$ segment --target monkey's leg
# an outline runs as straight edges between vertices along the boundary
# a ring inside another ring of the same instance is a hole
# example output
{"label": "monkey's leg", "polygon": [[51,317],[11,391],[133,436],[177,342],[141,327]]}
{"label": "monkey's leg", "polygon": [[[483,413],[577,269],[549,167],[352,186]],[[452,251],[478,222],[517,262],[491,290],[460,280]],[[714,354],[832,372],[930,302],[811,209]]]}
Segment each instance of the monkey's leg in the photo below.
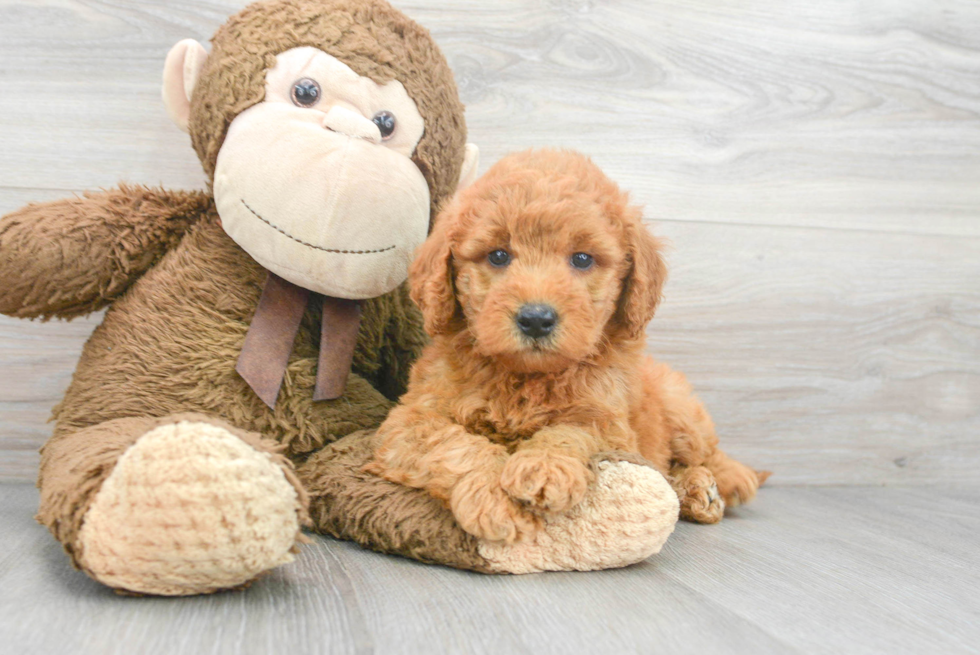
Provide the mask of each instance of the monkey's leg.
{"label": "monkey's leg", "polygon": [[393,483],[363,471],[377,444],[373,430],[353,433],[318,452],[298,467],[298,474],[310,496],[310,513],[316,530],[341,539],[354,540],[366,548],[448,566],[488,573],[525,573],[552,570],[593,570],[630,565],[657,553],[672,532],[678,516],[678,499],[662,475],[651,467],[633,461],[637,457],[620,453],[603,453],[591,460],[595,479],[578,505],[566,512],[548,516],[539,531],[525,541],[511,544],[481,540],[459,528],[449,508],[425,491]]}
{"label": "monkey's leg", "polygon": [[287,459],[274,453],[270,442],[204,415],[182,414],[159,419],[123,417],[75,432],[55,435],[43,448],[39,481],[41,504],[37,517],[63,545],[75,565],[96,580],[116,589],[145,594],[182,595],[205,593],[244,585],[262,572],[291,560],[306,513],[306,497]]}

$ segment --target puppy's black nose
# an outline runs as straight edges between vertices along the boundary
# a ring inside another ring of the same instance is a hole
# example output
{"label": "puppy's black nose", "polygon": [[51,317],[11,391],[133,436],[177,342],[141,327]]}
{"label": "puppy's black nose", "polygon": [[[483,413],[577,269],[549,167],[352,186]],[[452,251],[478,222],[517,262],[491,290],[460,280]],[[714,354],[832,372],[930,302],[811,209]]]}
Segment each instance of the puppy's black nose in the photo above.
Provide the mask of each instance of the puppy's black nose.
{"label": "puppy's black nose", "polygon": [[515,318],[518,326],[523,333],[533,338],[540,338],[546,336],[552,332],[557,321],[556,311],[550,306],[539,304],[529,304],[521,307]]}

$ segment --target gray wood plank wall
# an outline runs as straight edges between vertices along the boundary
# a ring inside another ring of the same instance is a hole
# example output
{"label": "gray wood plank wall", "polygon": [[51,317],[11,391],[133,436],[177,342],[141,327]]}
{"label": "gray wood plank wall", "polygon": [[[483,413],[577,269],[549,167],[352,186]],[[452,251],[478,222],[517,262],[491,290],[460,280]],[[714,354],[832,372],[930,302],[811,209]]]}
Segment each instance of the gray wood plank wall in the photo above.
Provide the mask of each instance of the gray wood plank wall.
{"label": "gray wood plank wall", "polygon": [[[980,4],[969,0],[832,0],[826,1],[600,0],[407,0],[394,3],[433,32],[457,74],[473,141],[483,149],[483,168],[507,152],[534,146],[566,146],[587,152],[645,206],[653,229],[673,242],[667,300],[650,329],[649,351],[687,372],[712,411],[727,449],[747,462],[776,471],[772,484],[902,484],[980,482]],[[0,0],[0,211],[124,181],[181,188],[203,187],[204,179],[186,136],[169,123],[159,98],[160,71],[169,46],[186,36],[205,41],[223,20],[244,3],[235,1]],[[28,323],[0,317],[0,480],[33,479],[39,447],[50,432],[47,416],[67,385],[83,343],[99,318],[66,323]]]}

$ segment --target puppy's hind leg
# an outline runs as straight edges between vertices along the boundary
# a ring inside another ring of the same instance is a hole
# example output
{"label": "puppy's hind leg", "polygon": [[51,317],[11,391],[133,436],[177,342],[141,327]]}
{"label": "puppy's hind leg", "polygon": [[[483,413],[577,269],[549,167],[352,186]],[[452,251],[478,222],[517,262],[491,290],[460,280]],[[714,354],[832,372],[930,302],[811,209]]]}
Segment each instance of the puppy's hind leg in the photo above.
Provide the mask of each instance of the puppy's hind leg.
{"label": "puppy's hind leg", "polygon": [[[702,403],[695,395],[684,375],[648,358],[644,363],[642,371],[644,390],[646,397],[660,399],[664,437],[668,444],[672,463],[671,476],[677,482],[673,485],[681,498],[681,517],[704,523],[711,523],[719,519],[725,505],[732,507],[749,502],[755,497],[757,489],[769,477],[769,472],[758,472],[730,458],[718,448],[718,439],[712,419]],[[719,511],[712,497],[720,495],[722,509]]]}
{"label": "puppy's hind leg", "polygon": [[673,413],[669,420],[671,424],[671,449],[674,462],[684,466],[707,469],[712,475],[718,491],[727,506],[732,507],[747,503],[754,499],[758,489],[771,474],[767,471],[757,471],[731,458],[717,446],[718,441],[712,420],[699,400],[692,394],[673,407]]}
{"label": "puppy's hind leg", "polygon": [[698,398],[690,393],[685,396],[676,395],[668,411],[668,421],[671,433],[671,449],[674,462],[681,465],[707,469],[712,475],[718,491],[727,506],[732,507],[747,503],[754,499],[758,489],[771,474],[767,471],[757,471],[731,458],[719,448],[713,422]]}
{"label": "puppy's hind leg", "polygon": [[754,498],[759,487],[763,485],[772,472],[767,471],[757,471],[731,458],[721,450],[716,448],[706,460],[704,466],[711,471],[716,481],[718,490],[727,505],[733,507],[750,502]]}
{"label": "puppy's hind leg", "polygon": [[719,522],[723,516],[726,504],[719,492],[715,479],[710,470],[702,466],[693,466],[675,465],[671,470],[668,478],[680,502],[680,518],[689,521],[705,524],[711,524]]}

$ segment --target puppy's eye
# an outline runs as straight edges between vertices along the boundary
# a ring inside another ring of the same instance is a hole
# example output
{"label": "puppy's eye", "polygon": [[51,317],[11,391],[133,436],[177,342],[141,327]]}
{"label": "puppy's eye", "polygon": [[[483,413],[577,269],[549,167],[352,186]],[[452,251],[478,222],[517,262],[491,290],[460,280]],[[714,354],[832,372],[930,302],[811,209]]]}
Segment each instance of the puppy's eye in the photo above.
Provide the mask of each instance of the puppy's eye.
{"label": "puppy's eye", "polygon": [[594,259],[590,254],[579,252],[572,255],[570,262],[573,267],[580,270],[586,270],[592,267],[594,263]]}
{"label": "puppy's eye", "polygon": [[372,119],[379,129],[383,140],[389,139],[392,135],[396,126],[396,118],[390,111],[380,111]]}
{"label": "puppy's eye", "polygon": [[490,264],[495,267],[502,267],[506,266],[510,263],[511,257],[507,251],[500,249],[490,252],[487,258]]}
{"label": "puppy's eye", "polygon": [[291,92],[291,96],[295,105],[302,107],[310,107],[317,103],[321,95],[321,89],[319,85],[316,81],[309,78],[303,78],[295,83]]}

